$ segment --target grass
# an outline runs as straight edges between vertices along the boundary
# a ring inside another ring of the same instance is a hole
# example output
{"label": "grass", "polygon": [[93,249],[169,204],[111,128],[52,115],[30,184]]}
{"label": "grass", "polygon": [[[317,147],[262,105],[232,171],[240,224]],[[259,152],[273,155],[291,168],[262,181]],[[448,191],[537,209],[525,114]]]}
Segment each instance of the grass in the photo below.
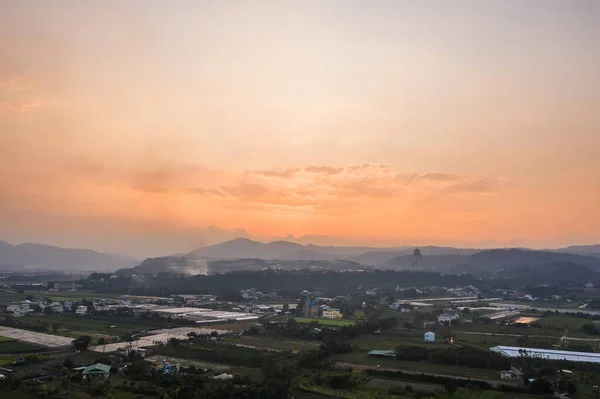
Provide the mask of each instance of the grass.
{"label": "grass", "polygon": [[295,320],[299,323],[308,324],[312,322],[317,322],[321,325],[326,326],[336,326],[340,327],[343,326],[354,325],[355,321],[348,320],[334,319],[317,318],[301,317],[294,317],[294,321]]}
{"label": "grass", "polygon": [[400,345],[408,345],[423,346],[439,348],[447,348],[451,346],[447,343],[440,340],[434,343],[424,343],[423,332],[415,331],[387,330],[378,335],[362,335],[352,340],[353,345],[358,348],[366,351],[374,349],[394,349]]}
{"label": "grass", "polygon": [[585,325],[589,323],[589,319],[583,318],[578,318],[566,316],[558,315],[554,315],[550,316],[546,316],[533,323],[535,324],[541,325],[545,328],[554,328],[567,329],[570,331],[574,331],[579,330]]}
{"label": "grass", "polygon": [[395,369],[405,371],[416,371],[425,373],[440,374],[445,374],[465,378],[469,376],[473,378],[490,379],[499,379],[499,374],[496,370],[472,368],[434,364],[426,362],[399,361],[394,359],[390,359],[375,357],[370,357],[365,353],[357,352],[347,353],[348,354],[335,355],[333,359],[339,362],[346,362],[375,367],[379,365],[383,368]]}
{"label": "grass", "polygon": [[14,338],[12,338],[0,336],[0,342],[10,341],[14,341]]}
{"label": "grass", "polygon": [[40,346],[30,343],[15,340],[5,341],[0,341],[0,354],[8,354],[25,352],[29,352],[46,349],[45,347]]}
{"label": "grass", "polygon": [[[58,328],[57,335],[69,336],[70,338],[74,334],[81,335],[85,334],[99,337],[104,336],[119,336],[129,334],[133,334],[138,330],[144,330],[165,328],[175,326],[166,319],[149,320],[132,317],[98,316],[81,316],[67,314],[69,315],[51,315],[35,317],[27,317],[27,323],[46,323],[50,325],[54,323],[58,323]],[[116,328],[110,328],[113,324]]]}
{"label": "grass", "polygon": [[289,350],[300,350],[315,349],[319,347],[320,342],[284,339],[268,338],[257,337],[243,336],[239,338],[227,338],[223,340],[223,342],[252,346],[257,348],[266,349]]}
{"label": "grass", "polygon": [[381,388],[390,388],[392,387],[404,389],[409,385],[414,391],[434,393],[444,388],[440,385],[434,384],[430,384],[419,382],[405,381],[389,379],[381,378],[372,378],[367,385],[376,387]]}

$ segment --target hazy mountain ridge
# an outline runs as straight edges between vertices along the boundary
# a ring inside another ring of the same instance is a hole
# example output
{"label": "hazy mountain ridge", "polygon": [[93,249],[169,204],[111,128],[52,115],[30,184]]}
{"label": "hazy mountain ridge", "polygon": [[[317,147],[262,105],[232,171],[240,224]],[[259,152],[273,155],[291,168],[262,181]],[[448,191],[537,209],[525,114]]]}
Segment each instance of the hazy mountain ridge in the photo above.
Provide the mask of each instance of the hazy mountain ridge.
{"label": "hazy mountain ridge", "polygon": [[523,281],[529,281],[533,284],[554,284],[562,282],[573,283],[584,283],[599,280],[600,273],[594,271],[587,267],[571,262],[557,262],[548,264],[535,266],[520,266],[498,272],[496,276],[507,279],[513,279]]}
{"label": "hazy mountain ridge", "polygon": [[22,267],[36,269],[77,270],[99,270],[103,271],[114,270],[124,267],[132,267],[139,263],[138,259],[122,255],[110,255],[92,250],[88,249],[64,248],[40,244],[29,243],[25,243],[18,245],[13,245],[0,240],[0,265],[10,265],[14,267]]}
{"label": "hazy mountain ridge", "polygon": [[138,267],[139,272],[176,271],[185,272],[186,268],[202,269],[207,266],[211,272],[222,272],[234,270],[247,270],[262,267],[281,267],[286,268],[320,266],[333,270],[338,268],[341,261],[348,262],[349,268],[376,268],[396,270],[417,269],[454,273],[493,274],[503,270],[519,267],[566,263],[570,263],[593,270],[600,270],[600,258],[570,253],[524,249],[501,249],[481,250],[477,249],[429,246],[421,247],[422,258],[420,264],[414,264],[413,254],[414,248],[404,247],[389,248],[320,246],[309,244],[305,245],[281,240],[268,243],[263,243],[245,238],[240,238],[222,243],[196,249],[176,260],[172,257],[164,258],[149,258]]}

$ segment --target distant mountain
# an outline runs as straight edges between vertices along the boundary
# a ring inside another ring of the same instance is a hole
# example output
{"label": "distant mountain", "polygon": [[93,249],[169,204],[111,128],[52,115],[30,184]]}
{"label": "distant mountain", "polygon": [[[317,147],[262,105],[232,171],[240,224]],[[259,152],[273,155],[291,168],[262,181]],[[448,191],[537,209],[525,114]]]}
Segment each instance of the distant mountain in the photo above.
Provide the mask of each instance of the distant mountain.
{"label": "distant mountain", "polygon": [[597,281],[600,277],[600,273],[592,270],[584,266],[570,262],[558,262],[544,265],[532,266],[521,266],[499,272],[496,276],[506,279],[513,279],[518,280],[524,283],[540,284],[577,283],[579,284],[593,281]]}
{"label": "distant mountain", "polygon": [[470,273],[477,274],[490,273],[522,266],[534,266],[563,263],[567,263],[574,264],[588,268],[592,270],[600,270],[600,259],[592,257],[568,253],[514,249],[495,249],[489,250],[481,251],[464,258],[447,269],[449,272],[462,273]]}
{"label": "distant mountain", "polygon": [[376,268],[396,270],[418,270],[441,271],[449,273],[493,274],[503,270],[525,266],[535,266],[559,263],[571,263],[594,270],[600,270],[600,258],[572,253],[553,251],[539,251],[524,249],[500,249],[484,250],[429,246],[421,247],[422,260],[418,265],[413,262],[413,247],[378,248],[370,247],[343,247],[300,244],[282,240],[264,243],[246,238],[238,238],[233,240],[196,249],[184,255],[146,259],[135,271],[128,272],[141,273],[154,273],[166,271],[192,274],[210,272],[222,272],[234,270],[255,270],[267,267],[297,268],[314,267],[323,267],[330,270],[368,268]]}
{"label": "distant mountain", "polygon": [[36,269],[75,270],[112,271],[124,267],[132,267],[139,263],[137,259],[121,255],[110,255],[86,249],[79,249],[63,248],[39,244],[27,243],[16,245],[12,245],[0,240],[0,265],[7,265],[13,269],[18,267]]}
{"label": "distant mountain", "polygon": [[[304,245],[286,241],[275,241],[268,243],[263,243],[245,238],[239,238],[223,243],[196,249],[190,252],[191,255],[212,259],[227,259],[250,258],[289,260],[349,260],[371,266],[379,266],[396,257],[413,253],[414,247],[375,248],[377,247],[351,247],[321,246],[309,244]],[[477,251],[473,249],[462,249],[428,246],[421,249],[424,254],[471,254]]]}
{"label": "distant mountain", "polygon": [[269,243],[263,243],[245,238],[239,238],[233,240],[218,244],[197,249],[190,252],[190,255],[213,259],[257,258],[268,259],[277,258],[291,252],[305,249],[303,245],[285,241],[276,241]]}
{"label": "distant mountain", "polygon": [[600,245],[582,245],[578,246],[572,246],[556,250],[555,251],[559,252],[576,254],[588,256],[596,257],[600,258]]}

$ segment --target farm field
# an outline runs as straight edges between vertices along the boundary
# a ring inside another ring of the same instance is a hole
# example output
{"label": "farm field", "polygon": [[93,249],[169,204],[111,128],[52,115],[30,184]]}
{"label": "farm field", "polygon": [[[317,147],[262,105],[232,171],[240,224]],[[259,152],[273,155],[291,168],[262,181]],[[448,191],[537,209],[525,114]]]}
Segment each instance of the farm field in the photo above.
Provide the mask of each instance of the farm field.
{"label": "farm field", "polygon": [[[8,341],[0,342],[0,348],[5,344],[6,348],[14,347],[18,344],[20,348],[19,351],[30,351],[38,349],[44,349],[40,346],[49,347],[53,347],[68,346],[72,344],[72,339],[64,337],[48,334],[8,327],[0,327],[0,334],[18,341]],[[13,350],[13,353],[18,352]],[[3,351],[0,349],[0,353]]]}
{"label": "farm field", "polygon": [[225,338],[222,342],[234,344],[245,345],[262,349],[291,350],[303,350],[318,349],[320,342],[297,340],[290,340],[266,338],[245,336],[237,338]]}
{"label": "farm field", "polygon": [[590,320],[586,318],[580,318],[558,315],[549,316],[543,317],[533,323],[541,326],[545,329],[567,329],[574,332],[581,329],[582,327],[590,322]]}
{"label": "farm field", "polygon": [[6,340],[0,341],[0,354],[5,354],[20,353],[37,351],[47,349],[41,346],[31,343],[20,341],[13,339]]}
{"label": "farm field", "polygon": [[368,351],[375,349],[394,349],[400,345],[411,345],[432,347],[441,348],[447,348],[451,345],[441,340],[441,339],[433,343],[425,343],[423,336],[424,332],[418,331],[410,331],[390,330],[374,336],[370,335],[362,335],[352,340],[352,342],[357,348]]}
{"label": "farm field", "polygon": [[297,317],[293,317],[298,323],[302,323],[307,324],[313,322],[317,322],[321,325],[326,326],[336,326],[340,327],[343,326],[352,325],[356,322],[351,320],[332,319],[320,318]]}
{"label": "farm field", "polygon": [[176,327],[166,319],[142,319],[134,317],[92,316],[82,316],[70,315],[53,315],[34,317],[27,317],[26,321],[31,324],[40,323],[45,323],[49,325],[56,323],[57,329],[56,334],[69,337],[75,337],[83,335],[90,335],[96,340],[102,337],[105,338],[113,337],[118,338],[119,336],[135,334],[138,330],[146,330]]}
{"label": "farm field", "polygon": [[499,379],[499,372],[495,370],[485,369],[476,369],[464,367],[442,365],[425,362],[397,361],[399,360],[367,356],[366,352],[355,352],[351,353],[336,355],[332,358],[339,362],[345,362],[375,367],[378,365],[383,368],[387,368],[401,370],[423,372],[423,373],[444,374],[462,377],[470,377],[486,379]]}
{"label": "farm field", "polygon": [[444,389],[442,385],[423,383],[421,382],[405,381],[383,378],[372,378],[366,385],[381,388],[389,388],[393,387],[397,388],[404,389],[409,385],[414,391],[434,393]]}

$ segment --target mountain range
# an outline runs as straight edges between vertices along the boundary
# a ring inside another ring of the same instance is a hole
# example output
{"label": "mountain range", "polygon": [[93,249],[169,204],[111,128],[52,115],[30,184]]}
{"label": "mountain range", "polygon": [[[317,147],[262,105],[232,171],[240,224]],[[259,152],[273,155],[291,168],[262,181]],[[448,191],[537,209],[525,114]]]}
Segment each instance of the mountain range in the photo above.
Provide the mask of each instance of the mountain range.
{"label": "mountain range", "polygon": [[539,268],[551,264],[574,264],[593,272],[600,271],[600,253],[595,251],[596,247],[592,245],[587,252],[585,247],[578,247],[572,252],[562,252],[570,250],[495,249],[489,250],[428,246],[419,248],[423,257],[415,264],[412,247],[375,248],[371,247],[346,247],[305,245],[282,240],[264,243],[244,238],[239,238],[222,243],[196,249],[185,255],[160,258],[148,258],[136,268],[125,273],[155,273],[159,271],[178,271],[182,273],[220,272],[235,270],[254,270],[265,267],[297,268],[302,267],[323,267],[329,270],[371,268],[398,270],[420,270],[441,271],[449,273],[493,274],[519,267],[532,267],[539,272]]}
{"label": "mountain range", "polygon": [[551,264],[573,264],[600,272],[600,245],[578,246],[550,250],[506,249],[480,250],[482,249],[426,246],[420,248],[422,257],[417,265],[413,260],[413,247],[402,246],[385,248],[350,246],[321,246],[309,244],[302,244],[281,240],[265,243],[245,238],[238,238],[229,241],[195,249],[188,253],[147,259],[141,263],[137,259],[120,255],[107,254],[85,249],[71,249],[28,243],[14,246],[0,240],[0,267],[24,267],[41,269],[107,271],[132,268],[137,265],[142,266],[138,271],[143,272],[148,265],[148,273],[164,270],[192,273],[238,268],[243,270],[266,266],[296,267],[300,265],[311,266],[321,266],[329,269],[370,267],[395,270],[414,269],[442,271],[450,273],[466,273],[479,274],[494,273],[513,268],[529,266],[536,267]]}
{"label": "mountain range", "polygon": [[12,245],[4,241],[0,241],[0,267],[6,269],[8,268],[13,270],[22,268],[31,269],[46,270],[51,269],[56,270],[77,271],[113,271],[120,268],[127,267],[132,267],[138,264],[139,260],[128,256],[102,253],[87,249],[81,249],[63,248],[39,244],[30,243],[26,243],[18,245]]}

